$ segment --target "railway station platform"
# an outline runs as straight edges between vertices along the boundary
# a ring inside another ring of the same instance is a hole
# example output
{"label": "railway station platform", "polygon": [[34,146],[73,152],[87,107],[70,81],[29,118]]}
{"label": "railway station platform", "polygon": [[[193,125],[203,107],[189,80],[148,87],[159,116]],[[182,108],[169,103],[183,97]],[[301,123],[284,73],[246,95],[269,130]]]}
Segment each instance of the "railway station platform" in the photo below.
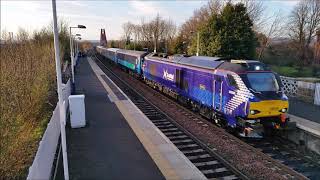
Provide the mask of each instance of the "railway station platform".
{"label": "railway station platform", "polygon": [[290,97],[289,100],[289,114],[291,114],[298,117],[312,121],[316,123],[320,124],[320,106],[302,101],[296,98]]}
{"label": "railway station platform", "polygon": [[[105,74],[90,57],[84,57],[79,59],[79,63],[76,68],[75,83],[75,94],[85,94],[86,123],[86,127],[82,128],[73,129],[69,126],[66,130],[67,147],[70,179],[154,179],[205,179],[204,175],[172,144],[170,140],[159,131],[152,123],[127,97]],[[59,168],[58,175],[63,176],[63,168]]]}

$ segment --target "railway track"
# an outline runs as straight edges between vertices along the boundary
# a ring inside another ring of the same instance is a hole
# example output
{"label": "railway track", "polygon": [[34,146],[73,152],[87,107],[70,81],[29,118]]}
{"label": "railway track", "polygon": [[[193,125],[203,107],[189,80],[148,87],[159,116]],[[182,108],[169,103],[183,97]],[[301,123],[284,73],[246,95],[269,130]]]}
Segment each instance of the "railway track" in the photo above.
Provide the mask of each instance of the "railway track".
{"label": "railway track", "polygon": [[268,138],[260,140],[256,139],[242,139],[247,143],[252,146],[258,149],[272,158],[277,160],[283,164],[300,173],[307,177],[307,178],[317,180],[315,179],[320,179],[320,158],[314,154],[308,152],[307,154],[303,153],[303,154],[299,151],[297,149],[296,145],[281,138],[274,137],[272,138]]}
{"label": "railway track", "polygon": [[102,62],[96,57],[93,57],[98,61],[98,65],[103,66],[102,70],[106,73],[129,98],[153,123],[163,134],[167,136],[170,140],[208,179],[226,179],[230,180],[237,179],[250,179],[239,171],[229,163],[220,156],[220,155],[213,151],[194,136],[159,109],[137,92],[130,87],[127,83],[122,80],[115,74]]}
{"label": "railway track", "polygon": [[[248,178],[231,165],[209,147],[204,144],[178,124],[167,116],[159,109],[140,95],[140,97],[136,97],[134,89],[129,90],[128,85],[125,85],[128,87],[123,87],[119,86],[130,98],[145,115],[170,139],[190,160],[192,162],[209,178],[217,178],[219,174],[225,177],[245,179]],[[246,143],[259,150],[263,153],[276,160],[282,164],[310,179],[319,179],[320,175],[320,158],[316,161],[309,156],[306,156],[296,151],[292,150],[292,146],[288,142],[281,139],[253,140],[254,139],[241,139]],[[118,78],[116,74],[105,65],[106,62],[103,62],[96,58],[100,65],[107,69],[106,74],[113,76],[116,84],[121,80],[120,84],[126,84],[126,82]],[[203,126],[207,125],[205,120],[202,122],[200,116],[191,112],[190,110],[186,111],[182,110],[185,114],[187,116],[191,118],[200,120],[198,123]],[[294,179],[295,175],[290,174],[286,169],[282,174],[286,179]],[[274,164],[274,169],[283,169],[283,167]],[[223,167],[222,165],[226,165],[228,167]]]}

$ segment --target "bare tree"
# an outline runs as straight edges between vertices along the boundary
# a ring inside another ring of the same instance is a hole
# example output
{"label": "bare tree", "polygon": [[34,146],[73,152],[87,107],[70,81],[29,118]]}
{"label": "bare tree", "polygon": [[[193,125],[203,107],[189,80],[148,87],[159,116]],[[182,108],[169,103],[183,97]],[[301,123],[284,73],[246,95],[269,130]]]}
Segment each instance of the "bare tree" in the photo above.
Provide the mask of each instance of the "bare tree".
{"label": "bare tree", "polygon": [[242,0],[239,2],[244,4],[244,5],[247,9],[247,11],[254,25],[255,30],[261,30],[261,28],[264,24],[262,23],[266,20],[264,16],[265,8],[266,8],[262,1],[246,0]]}
{"label": "bare tree", "polygon": [[124,35],[123,33],[123,36],[126,42],[129,38],[129,41],[133,32],[134,24],[130,23],[132,22],[128,22],[122,25]]}
{"label": "bare tree", "polygon": [[213,14],[219,14],[221,11],[223,7],[227,1],[217,0],[210,0],[207,5],[209,10],[210,10],[210,13]]}
{"label": "bare tree", "polygon": [[152,41],[153,37],[152,39],[152,28],[150,23],[146,23],[144,19],[142,17],[141,22],[140,28],[141,32],[141,40],[146,44],[149,46],[149,45]]}
{"label": "bare tree", "polygon": [[138,40],[139,44],[142,44],[150,48],[153,48],[156,52],[159,46],[159,42],[161,41],[165,43],[166,47],[169,40],[170,42],[175,35],[176,33],[176,25],[170,19],[168,20],[164,19],[158,14],[155,18],[148,22],[147,22],[142,18],[140,24],[125,23],[123,26],[124,30],[124,37],[130,37],[132,34],[135,42],[134,46],[134,48]]}
{"label": "bare tree", "polygon": [[280,36],[283,31],[283,20],[282,22],[283,17],[279,11],[272,16],[274,18],[270,18],[271,20],[271,22],[269,26],[263,34],[265,34],[265,37],[261,43],[261,46],[259,50],[258,59],[260,59],[262,58],[264,54],[265,48],[269,46],[272,39]]}
{"label": "bare tree", "polygon": [[320,27],[320,0],[301,0],[291,13],[290,18],[290,20],[288,25],[289,29],[289,36],[292,38],[296,45],[296,49],[297,49],[299,54],[299,58],[303,61],[304,65],[310,63],[310,53],[308,53],[310,50],[310,45],[316,34],[316,30]]}
{"label": "bare tree", "polygon": [[175,37],[176,33],[176,26],[173,22],[173,21],[169,19],[170,20],[165,21],[164,26],[164,31],[161,38],[163,41],[165,47],[165,51],[167,54],[168,50],[168,43],[170,43],[171,44],[174,37]]}

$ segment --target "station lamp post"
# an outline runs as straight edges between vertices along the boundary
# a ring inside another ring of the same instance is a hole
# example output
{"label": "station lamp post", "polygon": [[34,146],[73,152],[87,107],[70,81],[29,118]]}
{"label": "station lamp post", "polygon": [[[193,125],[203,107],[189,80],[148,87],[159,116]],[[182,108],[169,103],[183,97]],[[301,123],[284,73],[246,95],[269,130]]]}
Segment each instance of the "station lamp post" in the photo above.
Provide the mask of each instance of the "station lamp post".
{"label": "station lamp post", "polygon": [[81,39],[81,37],[77,37],[75,40],[76,43],[75,44],[76,54],[75,52],[76,56],[77,56],[79,52],[79,42]]}
{"label": "station lamp post", "polygon": [[72,82],[74,86],[74,52],[73,47],[72,32],[72,28],[86,29],[86,26],[82,25],[77,25],[79,26],[71,27],[70,28],[70,54],[71,58],[72,74]]}
{"label": "station lamp post", "polygon": [[68,162],[67,157],[66,137],[65,128],[65,121],[66,117],[65,108],[63,103],[62,84],[61,70],[60,57],[59,37],[57,24],[56,5],[56,1],[52,0],[53,21],[54,42],[55,53],[56,71],[57,84],[58,100],[59,111],[60,119],[60,126],[61,140],[62,150],[63,160],[64,178],[65,180],[69,180]]}
{"label": "station lamp post", "polygon": [[[73,56],[74,58],[77,54],[78,52],[77,45],[79,44],[75,43],[74,43],[73,47],[74,45],[74,49],[73,54],[74,52]],[[75,34],[74,38],[74,42],[76,42],[76,39],[79,38],[80,38],[81,34]],[[76,51],[75,52],[75,50],[76,50]]]}

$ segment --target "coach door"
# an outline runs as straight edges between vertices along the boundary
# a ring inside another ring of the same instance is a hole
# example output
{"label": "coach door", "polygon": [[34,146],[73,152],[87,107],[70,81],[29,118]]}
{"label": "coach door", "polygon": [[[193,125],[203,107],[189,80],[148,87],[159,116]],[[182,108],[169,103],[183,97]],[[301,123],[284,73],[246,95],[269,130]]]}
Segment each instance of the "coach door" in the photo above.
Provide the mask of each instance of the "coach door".
{"label": "coach door", "polygon": [[223,82],[221,77],[216,75],[213,77],[215,77],[213,81],[213,101],[214,109],[219,111],[221,110],[222,102],[222,88]]}

